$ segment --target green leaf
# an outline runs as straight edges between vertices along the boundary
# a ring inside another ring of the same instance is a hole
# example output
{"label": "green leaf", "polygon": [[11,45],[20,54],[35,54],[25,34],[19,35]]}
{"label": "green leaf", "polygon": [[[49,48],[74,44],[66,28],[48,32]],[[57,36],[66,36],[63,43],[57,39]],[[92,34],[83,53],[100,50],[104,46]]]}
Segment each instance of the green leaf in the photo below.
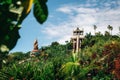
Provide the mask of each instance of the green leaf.
{"label": "green leaf", "polygon": [[12,2],[12,0],[0,0],[0,4],[11,4]]}
{"label": "green leaf", "polygon": [[48,9],[46,4],[47,0],[36,0],[34,6],[34,15],[37,21],[41,24],[46,21],[46,20],[48,16]]}
{"label": "green leaf", "polygon": [[72,77],[79,74],[79,71],[80,67],[79,63],[75,62],[68,62],[62,66],[60,70],[60,71],[62,74],[60,75],[64,76],[68,76],[67,77],[71,76]]}

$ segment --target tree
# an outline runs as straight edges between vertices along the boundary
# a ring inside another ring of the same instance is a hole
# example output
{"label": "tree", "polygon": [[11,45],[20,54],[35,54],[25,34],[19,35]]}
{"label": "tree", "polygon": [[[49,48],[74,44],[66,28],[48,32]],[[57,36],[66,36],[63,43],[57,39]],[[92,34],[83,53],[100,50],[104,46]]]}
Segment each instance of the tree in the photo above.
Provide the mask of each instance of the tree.
{"label": "tree", "polygon": [[107,27],[109,31],[111,34],[112,36],[112,32],[113,28],[111,25],[107,25],[109,26]]}
{"label": "tree", "polygon": [[53,42],[52,41],[51,46],[56,46],[60,44],[57,42]]}
{"label": "tree", "polygon": [[96,34],[96,31],[97,27],[98,26],[94,25],[94,34]]}
{"label": "tree", "polygon": [[120,32],[120,25],[119,27],[119,34]]}
{"label": "tree", "polygon": [[34,4],[33,8],[34,10],[34,16],[39,23],[41,24],[46,21],[48,15],[48,11],[47,6],[46,4],[47,0],[18,0],[20,1],[16,0],[1,0],[0,3],[0,26],[1,24],[0,31],[0,69],[2,66],[2,61],[5,55],[8,54],[9,51],[15,46],[18,39],[20,38],[19,34],[18,30],[19,32],[20,26],[21,24],[28,14],[30,13],[33,2]]}
{"label": "tree", "polygon": [[105,31],[105,36],[110,36],[110,33],[107,31]]}
{"label": "tree", "polygon": [[120,25],[119,27],[119,35],[120,33]]}

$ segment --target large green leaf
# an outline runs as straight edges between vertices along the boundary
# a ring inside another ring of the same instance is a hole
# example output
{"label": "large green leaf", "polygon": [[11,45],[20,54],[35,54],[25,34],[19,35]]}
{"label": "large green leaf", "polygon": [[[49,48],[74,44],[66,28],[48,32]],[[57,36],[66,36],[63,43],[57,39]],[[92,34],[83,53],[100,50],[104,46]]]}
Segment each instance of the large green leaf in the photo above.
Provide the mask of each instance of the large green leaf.
{"label": "large green leaf", "polygon": [[0,0],[0,3],[1,5],[6,4],[11,4],[12,0]]}
{"label": "large green leaf", "polygon": [[46,4],[47,0],[36,0],[34,6],[34,15],[37,21],[41,24],[46,21],[46,20],[48,16],[48,9]]}
{"label": "large green leaf", "polygon": [[7,52],[12,49],[15,45],[17,41],[20,36],[19,35],[19,31],[18,33],[19,28],[18,27],[14,27],[14,24],[12,24],[12,20],[9,16],[10,13],[8,7],[10,6],[6,4],[4,4],[0,6],[1,13],[0,18],[0,23],[1,21],[0,25],[2,25],[0,28],[0,51],[1,53],[0,54]]}

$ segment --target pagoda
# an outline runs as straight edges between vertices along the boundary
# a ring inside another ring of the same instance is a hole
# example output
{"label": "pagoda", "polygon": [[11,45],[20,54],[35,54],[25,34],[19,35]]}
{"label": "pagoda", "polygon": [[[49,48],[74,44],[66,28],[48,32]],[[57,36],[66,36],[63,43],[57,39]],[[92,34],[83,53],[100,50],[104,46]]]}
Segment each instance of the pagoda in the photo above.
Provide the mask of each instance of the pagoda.
{"label": "pagoda", "polygon": [[81,43],[84,38],[83,33],[84,31],[79,29],[78,27],[76,30],[73,30],[73,37],[72,35],[71,40],[73,44],[73,53],[78,53],[80,51],[81,47]]}
{"label": "pagoda", "polygon": [[38,43],[37,38],[34,42],[34,47],[30,54],[30,58],[31,57],[39,56],[40,54],[40,50],[38,48]]}

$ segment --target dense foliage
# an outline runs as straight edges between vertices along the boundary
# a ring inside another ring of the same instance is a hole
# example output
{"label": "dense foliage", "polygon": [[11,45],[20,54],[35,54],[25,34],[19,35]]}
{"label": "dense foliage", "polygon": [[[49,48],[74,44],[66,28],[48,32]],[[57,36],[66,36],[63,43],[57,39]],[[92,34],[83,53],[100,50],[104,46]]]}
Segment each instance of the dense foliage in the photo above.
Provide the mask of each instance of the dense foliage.
{"label": "dense foliage", "polygon": [[2,67],[1,68],[2,64],[2,61],[8,52],[16,45],[17,41],[20,37],[19,32],[19,30],[23,21],[27,16],[30,13],[33,2],[34,4],[34,15],[37,21],[41,24],[46,21],[48,15],[48,11],[47,6],[46,4],[47,0],[0,0],[0,26],[1,24],[0,29],[0,70]]}
{"label": "dense foliage", "polygon": [[18,52],[9,54],[5,60],[4,61],[3,68],[0,72],[0,79],[9,79],[14,80],[18,79],[23,80],[67,80],[105,80],[120,79],[120,71],[119,73],[120,67],[120,39],[118,36],[114,35],[108,35],[98,34],[94,35],[94,36],[90,34],[86,34],[85,38],[82,43],[82,49],[78,56],[76,56],[76,53],[72,53],[72,44],[69,42],[65,44],[67,45],[62,45],[57,42],[55,42],[51,43],[51,45],[40,48],[41,51],[40,56],[34,57],[29,57],[29,53],[31,52],[26,53]]}
{"label": "dense foliage", "polygon": [[18,39],[19,38],[20,38],[18,30],[20,29],[20,25],[22,22],[30,12],[33,1],[34,1],[34,15],[37,21],[42,24],[47,18],[48,14],[48,12],[46,4],[47,0],[20,0],[21,1],[15,0],[0,0],[0,20],[1,24],[0,31],[0,80],[119,80],[120,78],[120,38],[116,35],[112,35],[113,26],[109,25],[108,24],[109,33],[107,30],[104,35],[100,33],[96,33],[97,26],[95,24],[94,26],[95,34],[94,36],[90,34],[86,34],[85,38],[82,43],[82,48],[80,52],[78,53],[72,53],[72,43],[66,41],[66,45],[62,45],[57,42],[53,42],[50,46],[46,46],[41,48],[41,53],[35,57],[30,57],[30,52],[27,53],[17,52],[9,54],[8,55],[8,51],[12,49],[15,45]]}

